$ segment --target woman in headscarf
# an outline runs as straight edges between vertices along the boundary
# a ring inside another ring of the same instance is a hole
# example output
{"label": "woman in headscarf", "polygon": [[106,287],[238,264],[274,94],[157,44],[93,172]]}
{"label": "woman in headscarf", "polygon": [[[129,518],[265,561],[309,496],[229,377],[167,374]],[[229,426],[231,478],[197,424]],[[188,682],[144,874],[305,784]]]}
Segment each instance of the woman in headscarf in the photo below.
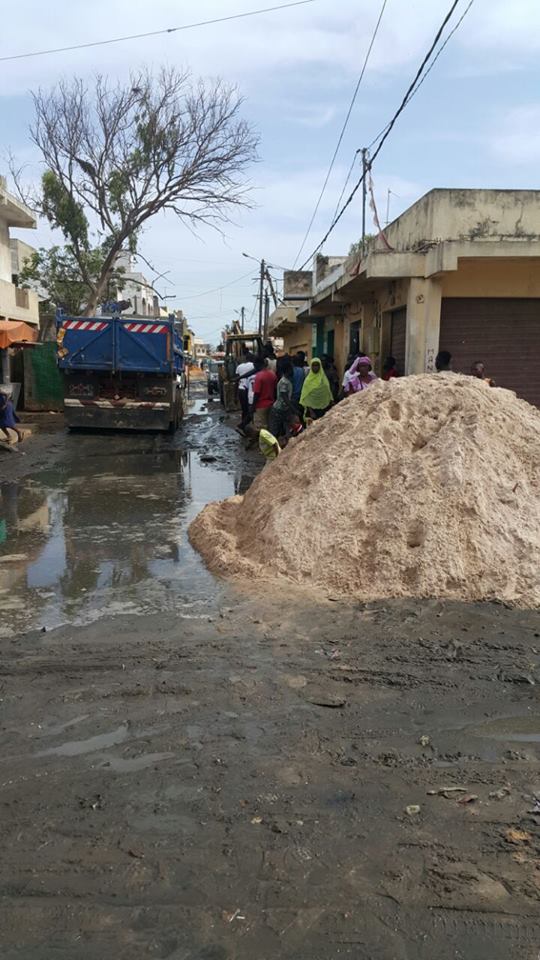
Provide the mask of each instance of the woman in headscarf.
{"label": "woman in headscarf", "polygon": [[323,354],[322,361],[323,369],[327,377],[333,397],[334,402],[337,402],[340,388],[340,378],[335,364],[334,357],[326,354]]}
{"label": "woman in headscarf", "polygon": [[362,391],[371,385],[377,378],[372,369],[370,358],[366,356],[362,356],[356,359],[344,376],[343,385],[345,395],[349,396],[354,393]]}
{"label": "woman in headscarf", "polygon": [[300,403],[309,418],[316,419],[322,417],[334,401],[332,393],[328,379],[322,367],[321,360],[315,357],[311,362],[309,372],[306,377],[302,389],[300,399]]}

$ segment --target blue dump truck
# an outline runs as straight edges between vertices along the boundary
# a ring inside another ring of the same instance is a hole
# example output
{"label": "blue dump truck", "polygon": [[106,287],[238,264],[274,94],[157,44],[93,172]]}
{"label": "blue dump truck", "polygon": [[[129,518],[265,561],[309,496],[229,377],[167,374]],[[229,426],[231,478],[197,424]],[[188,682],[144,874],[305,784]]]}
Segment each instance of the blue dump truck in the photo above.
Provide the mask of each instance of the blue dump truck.
{"label": "blue dump truck", "polygon": [[68,427],[173,431],[177,428],[183,416],[186,385],[181,324],[175,317],[149,319],[121,316],[122,304],[107,304],[103,309],[106,315],[97,317],[71,317],[58,310],[56,318],[57,360],[64,379],[64,410]]}

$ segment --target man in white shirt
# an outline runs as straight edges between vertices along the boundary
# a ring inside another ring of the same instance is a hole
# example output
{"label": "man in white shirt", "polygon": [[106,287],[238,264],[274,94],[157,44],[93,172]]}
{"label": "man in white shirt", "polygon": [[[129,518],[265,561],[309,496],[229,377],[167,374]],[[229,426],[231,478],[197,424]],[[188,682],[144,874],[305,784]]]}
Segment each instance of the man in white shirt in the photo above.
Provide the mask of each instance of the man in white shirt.
{"label": "man in white shirt", "polygon": [[238,379],[238,393],[239,401],[242,413],[242,417],[237,429],[243,434],[245,429],[251,418],[248,393],[249,385],[249,381],[255,370],[252,355],[246,350],[244,350],[244,360],[236,367],[236,376]]}

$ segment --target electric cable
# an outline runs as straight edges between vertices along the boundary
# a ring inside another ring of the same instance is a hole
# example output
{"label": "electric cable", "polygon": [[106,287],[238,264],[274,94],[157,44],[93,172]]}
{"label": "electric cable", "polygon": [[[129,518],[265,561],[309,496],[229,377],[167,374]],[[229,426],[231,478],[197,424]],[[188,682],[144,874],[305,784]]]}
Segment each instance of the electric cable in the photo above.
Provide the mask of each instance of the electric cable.
{"label": "electric cable", "polygon": [[388,0],[383,0],[382,5],[358,80],[336,145],[325,179],[305,234],[295,259],[293,267],[295,267],[304,247],[312,227],[327,186],[344,136],[349,122],[350,118],[371,54],[380,26]]}
{"label": "electric cable", "polygon": [[0,57],[0,62],[11,61],[60,53],[99,46],[119,43],[139,39],[147,38],[165,34],[170,34],[203,26],[212,25],[255,16],[316,2],[318,0],[295,0],[293,2],[221,17],[152,31],[95,41],[70,45],[62,47],[5,56]]}
{"label": "electric cable", "polygon": [[[458,21],[441,46],[429,67],[416,86],[408,98],[407,103],[411,101],[431,72],[445,48],[453,36],[457,31],[476,0],[471,0]],[[388,124],[369,144],[367,149],[370,150],[378,141],[387,129]]]}
{"label": "electric cable", "polygon": [[[437,33],[402,101],[391,120],[386,126],[376,150],[369,162],[368,169],[376,159],[399,117],[407,105],[413,91],[421,77],[438,43],[460,0],[454,0]],[[303,270],[326,241],[350,204],[364,180],[365,172],[363,172],[345,203],[332,221],[326,233],[311,255],[305,260],[299,270]]]}

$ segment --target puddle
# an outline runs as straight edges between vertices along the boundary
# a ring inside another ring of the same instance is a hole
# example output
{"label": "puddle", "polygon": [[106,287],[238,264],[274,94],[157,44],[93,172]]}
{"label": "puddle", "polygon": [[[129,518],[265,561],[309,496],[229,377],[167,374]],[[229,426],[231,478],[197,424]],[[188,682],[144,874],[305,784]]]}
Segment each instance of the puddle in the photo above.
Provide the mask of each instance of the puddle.
{"label": "puddle", "polygon": [[123,773],[128,772],[139,771],[159,762],[173,758],[175,754],[168,752],[162,753],[151,753],[132,758],[109,758],[102,763],[100,767],[110,769],[115,772]]}
{"label": "puddle", "polygon": [[71,741],[39,752],[35,755],[41,757],[48,756],[63,756],[70,757],[82,755],[122,743],[129,737],[129,731],[127,723],[110,732],[99,735],[80,741]]}
{"label": "puddle", "polygon": [[[195,399],[183,428],[173,437],[145,434],[73,434],[67,437],[61,464],[21,481],[0,483],[0,595],[4,594],[2,633],[9,636],[21,630],[91,622],[105,615],[164,612],[181,613],[184,605],[199,601],[203,610],[217,603],[223,589],[189,545],[187,526],[207,502],[245,492],[260,465],[254,456],[245,454],[237,438],[220,423],[221,408],[208,412],[205,399]],[[200,462],[205,455],[216,456],[216,462]]]}
{"label": "puddle", "polygon": [[84,714],[65,722],[50,726],[41,727],[42,735],[47,736],[54,736],[84,721],[89,718],[90,714]]}
{"label": "puddle", "polygon": [[472,727],[466,728],[466,731],[474,736],[507,742],[540,743],[540,716],[500,718]]}

